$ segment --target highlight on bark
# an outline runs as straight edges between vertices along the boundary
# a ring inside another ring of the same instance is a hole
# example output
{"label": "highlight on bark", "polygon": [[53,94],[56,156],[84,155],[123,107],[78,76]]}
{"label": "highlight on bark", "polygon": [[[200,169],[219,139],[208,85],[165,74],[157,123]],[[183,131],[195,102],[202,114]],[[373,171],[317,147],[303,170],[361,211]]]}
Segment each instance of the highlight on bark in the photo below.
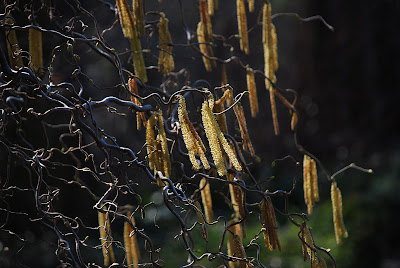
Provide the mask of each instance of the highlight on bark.
{"label": "highlight on bark", "polygon": [[333,212],[333,218],[335,234],[337,244],[341,244],[341,237],[347,238],[348,237],[348,233],[345,227],[343,219],[342,204],[342,197],[340,189],[337,187],[337,183],[334,181],[331,185],[331,197]]}
{"label": "highlight on bark", "polygon": [[[140,257],[140,253],[137,241],[137,237],[136,233],[134,234],[133,235],[133,230],[131,226],[128,222],[124,222],[124,242],[126,258],[127,265],[130,267],[138,268],[139,261]],[[135,225],[135,221],[133,215],[130,218],[133,224]]]}
{"label": "highlight on bark", "polygon": [[276,78],[275,73],[278,68],[277,51],[277,40],[275,27],[272,23],[271,18],[271,5],[268,3],[264,3],[263,10],[263,22],[262,37],[264,52],[264,72],[266,77],[265,82],[266,89],[269,91],[270,97],[272,115],[275,135],[279,135],[279,127],[275,99],[275,89],[272,83],[276,83]]}
{"label": "highlight on bark", "polygon": [[129,6],[127,0],[117,0],[116,3],[118,11],[120,24],[124,35],[126,38],[133,39],[135,35],[134,30],[135,32],[135,27],[132,14]]}
{"label": "highlight on bark", "polygon": [[207,159],[205,155],[206,149],[200,137],[196,131],[194,127],[190,121],[187,112],[185,99],[181,96],[179,96],[178,113],[178,117],[180,124],[181,129],[184,142],[189,154],[189,158],[192,164],[194,170],[200,170],[200,166],[197,160],[195,154],[199,154],[202,164],[205,169],[211,169]]}
{"label": "highlight on bark", "polygon": [[271,199],[269,196],[262,198],[261,205],[261,221],[263,230],[263,234],[265,243],[265,247],[270,250],[280,249],[278,250],[281,251],[281,246],[278,237],[278,231],[277,233],[278,228],[274,209]]}
{"label": "highlight on bark", "polygon": [[244,54],[249,54],[249,44],[248,37],[247,20],[244,0],[237,0],[237,16],[238,28],[240,39],[240,49],[246,53]]}
{"label": "highlight on bark", "polygon": [[159,54],[158,67],[160,72],[167,74],[173,71],[175,65],[172,53],[172,41],[170,33],[168,29],[168,19],[166,19],[164,12],[160,12],[160,22],[158,23],[159,43],[159,50],[160,48]]}
{"label": "highlight on bark", "polygon": [[303,183],[304,197],[306,205],[307,205],[308,213],[310,216],[312,213],[312,209],[314,204],[319,201],[319,197],[318,182],[316,165],[315,161],[308,156],[304,154],[303,167]]}
{"label": "highlight on bark", "polygon": [[109,217],[109,213],[103,213],[98,211],[98,218],[100,237],[100,241],[101,243],[104,262],[104,266],[109,266],[110,264],[115,262],[115,258],[112,246],[111,226]]}
{"label": "highlight on bark", "polygon": [[42,39],[42,35],[41,31],[38,30],[30,27],[29,32],[29,44],[30,64],[30,68],[36,73],[40,73],[40,69],[43,68],[43,52]]}
{"label": "highlight on bark", "polygon": [[213,215],[212,202],[210,186],[206,178],[202,178],[200,181],[199,187],[201,195],[201,197],[205,213],[206,219],[208,223],[212,222]]}
{"label": "highlight on bark", "polygon": [[[18,69],[24,66],[23,63],[21,55],[20,48],[18,43],[17,36],[15,30],[7,30],[9,31],[5,31],[7,47],[9,60],[10,60],[10,67],[14,69]],[[10,18],[6,18],[5,23],[10,25],[14,24],[14,20]]]}
{"label": "highlight on bark", "polygon": [[252,68],[248,67],[246,71],[246,74],[247,88],[249,92],[249,98],[250,102],[251,114],[253,118],[256,117],[256,116],[259,111],[258,100],[257,96],[257,92],[255,80],[254,71]]}
{"label": "highlight on bark", "polygon": [[133,0],[133,20],[135,25],[139,36],[143,36],[145,32],[144,12],[143,1],[144,0]]}

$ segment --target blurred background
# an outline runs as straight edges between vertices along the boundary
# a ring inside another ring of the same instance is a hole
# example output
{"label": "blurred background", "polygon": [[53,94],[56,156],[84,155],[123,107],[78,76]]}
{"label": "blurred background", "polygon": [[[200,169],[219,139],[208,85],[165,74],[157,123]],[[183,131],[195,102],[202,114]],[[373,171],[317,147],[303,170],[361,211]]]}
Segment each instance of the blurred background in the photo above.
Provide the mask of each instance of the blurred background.
{"label": "blurred background", "polygon": [[[335,30],[330,30],[319,20],[301,21],[291,14],[276,16],[273,21],[277,31],[279,68],[277,74],[277,83],[280,88],[289,88],[298,91],[297,108],[299,112],[298,137],[300,143],[320,160],[331,175],[353,162],[362,167],[374,169],[371,175],[351,168],[336,177],[343,196],[344,221],[350,236],[338,246],[335,241],[329,192],[330,184],[320,172],[320,200],[309,220],[316,244],[330,249],[339,267],[400,267],[399,231],[397,213],[400,209],[400,147],[399,130],[400,118],[396,109],[400,98],[399,51],[400,45],[399,28],[400,0],[348,1],[341,0],[333,1],[305,0],[299,1],[271,0],[273,14],[284,13],[297,13],[302,19],[320,14]],[[243,99],[249,132],[260,162],[253,165],[252,170],[257,178],[272,178],[271,187],[291,187],[291,179],[296,171],[293,164],[285,161],[272,165],[272,161],[291,155],[301,163],[303,157],[295,148],[290,127],[290,116],[286,108],[278,102],[278,116],[281,128],[281,136],[274,136],[268,95],[262,77],[257,77],[260,112],[257,118],[251,118],[248,99]],[[156,210],[149,209],[147,219],[137,224],[154,235],[155,244],[162,249],[160,253],[165,262],[165,267],[177,267],[184,264],[187,257],[180,243],[172,238],[177,234],[176,221],[165,211],[160,208]],[[278,215],[282,253],[263,251],[262,260],[269,267],[310,267],[310,262],[303,262],[297,228]],[[24,249],[24,261],[32,267],[56,267],[53,244],[44,241],[55,240],[49,232],[35,233],[33,223],[30,231],[17,224],[14,229],[29,241]],[[145,137],[135,129],[134,116],[130,114],[125,121],[114,120],[115,116],[105,111],[98,111],[96,116],[103,118],[100,125],[122,145],[140,149]],[[253,68],[263,70],[263,54],[261,42],[261,26],[256,22],[263,2],[255,0],[255,13],[247,13],[249,30],[250,55],[239,52],[239,42],[233,37],[229,41],[238,57]],[[198,54],[183,45],[174,49],[176,69],[189,69],[191,82],[201,79],[209,81],[212,87],[220,86],[221,70],[207,73]],[[79,47],[83,71],[105,89],[119,83],[116,71],[104,60],[85,52],[87,47]],[[186,37],[177,0],[164,0],[162,4],[155,0],[145,0],[145,11],[156,10],[164,11],[168,19],[173,42],[177,44],[186,44]],[[212,19],[214,33],[228,37],[237,34],[236,10],[232,0],[219,0],[219,8]],[[83,6],[97,17],[101,30],[110,27],[114,19],[114,13],[105,3],[116,4],[112,1],[94,1],[82,1]],[[85,203],[90,208],[94,203],[88,198],[82,197],[61,206],[72,216],[80,216],[93,226],[97,221],[95,212],[86,213],[80,206]],[[244,70],[233,63],[227,66],[228,80],[237,94],[247,89]],[[194,32],[199,19],[197,1],[183,0],[182,7],[185,23]],[[104,35],[107,42],[119,52],[125,52],[129,46],[118,26]],[[290,212],[305,212],[301,175],[297,187],[290,199]],[[85,94],[97,100],[110,95],[127,98],[119,89],[108,89],[100,92],[87,82]],[[68,81],[70,72],[62,60],[54,63],[56,77],[60,81]],[[13,253],[4,251],[10,238],[2,233],[0,260],[7,266]],[[161,205],[160,196],[151,192],[156,188],[149,188],[143,200]],[[210,237],[215,236],[215,243],[211,242],[212,250],[217,250],[221,226],[209,229]],[[159,86],[162,81],[156,70],[149,70],[149,85]],[[257,233],[260,228],[255,215],[249,218],[248,234]],[[214,51],[219,58],[229,58],[229,50],[219,47]],[[88,231],[88,243],[97,244],[97,231]],[[28,23],[22,12],[15,14],[19,26]],[[157,43],[142,39],[144,48],[154,49]],[[166,89],[172,92],[185,85],[183,80],[176,80],[176,86]],[[67,1],[55,1],[56,9],[68,8]],[[101,251],[88,250],[84,255],[94,255],[101,261]],[[150,54],[145,57],[146,63],[156,64],[157,59]],[[150,225],[156,212],[161,229]],[[48,39],[45,48],[51,49],[58,41]],[[217,267],[222,263],[217,261],[213,263],[201,262],[207,267]],[[121,54],[122,62],[129,62],[129,53]],[[223,213],[223,206],[216,205],[216,214]],[[215,204],[224,203],[222,197],[216,197]],[[42,26],[52,28],[44,18]],[[40,255],[41,261],[31,259],[36,254]],[[87,32],[95,33],[93,27],[88,27]],[[20,38],[22,47],[26,46],[24,39]],[[235,120],[232,112],[227,119]],[[147,20],[157,19],[148,14]],[[41,241],[36,248],[34,241]],[[117,222],[115,228],[123,228]],[[245,243],[251,240],[251,234]]]}

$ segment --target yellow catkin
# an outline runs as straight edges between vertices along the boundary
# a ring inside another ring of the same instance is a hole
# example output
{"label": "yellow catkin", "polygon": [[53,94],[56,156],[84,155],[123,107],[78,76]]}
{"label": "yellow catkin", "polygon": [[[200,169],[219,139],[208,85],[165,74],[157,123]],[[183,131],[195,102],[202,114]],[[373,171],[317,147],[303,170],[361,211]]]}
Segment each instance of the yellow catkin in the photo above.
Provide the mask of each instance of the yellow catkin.
{"label": "yellow catkin", "polygon": [[157,148],[156,144],[154,127],[157,121],[157,114],[158,113],[154,112],[153,113],[150,117],[147,122],[146,129],[146,134],[147,152],[148,156],[149,166],[151,170],[155,170],[157,161],[157,154],[156,152]]}
{"label": "yellow catkin", "polygon": [[234,105],[234,110],[236,117],[238,121],[239,127],[243,141],[243,148],[244,150],[248,150],[253,157],[255,157],[255,153],[254,148],[250,139],[250,137],[248,133],[247,123],[245,117],[243,108],[244,107],[239,104],[235,106]]}
{"label": "yellow catkin", "polygon": [[136,30],[138,31],[139,36],[143,36],[145,31],[144,15],[143,0],[133,0],[133,16],[134,22],[136,26]]}
{"label": "yellow catkin", "polygon": [[207,46],[208,46],[206,42],[204,28],[205,28],[202,22],[200,21],[197,26],[197,37],[199,45],[200,50],[203,55],[202,57],[205,68],[208,72],[211,72],[212,70],[211,62],[210,61],[207,57],[209,56]]}
{"label": "yellow catkin", "polygon": [[340,190],[337,186],[337,182],[333,182],[331,186],[331,197],[333,212],[333,218],[335,233],[337,244],[341,244],[341,236],[345,237],[345,238],[349,236],[345,228],[343,220],[342,207],[342,198]]}
{"label": "yellow catkin", "polygon": [[194,169],[198,170],[200,167],[196,159],[195,154],[198,153],[200,157],[202,163],[205,169],[209,169],[210,167],[209,163],[205,156],[206,149],[201,139],[194,128],[189,119],[186,108],[186,103],[184,98],[181,96],[179,97],[178,112],[178,117],[181,127],[182,134],[184,142],[188,151],[189,157]]}
{"label": "yellow catkin", "polygon": [[294,131],[295,131],[296,126],[298,122],[298,117],[296,112],[293,112],[291,120],[291,130]]}
{"label": "yellow catkin", "polygon": [[159,122],[159,130],[160,134],[161,146],[162,151],[161,152],[163,164],[163,175],[169,178],[170,177],[171,169],[171,165],[166,135],[164,122],[161,109],[159,112],[158,116]]}
{"label": "yellow catkin", "polygon": [[159,71],[165,73],[163,74],[167,74],[172,71],[173,71],[174,67],[174,61],[172,53],[172,41],[170,33],[168,29],[168,19],[165,18],[165,14],[161,12],[160,15],[160,22],[158,23],[159,41],[159,48],[160,50],[159,55],[159,59],[158,63]]}
{"label": "yellow catkin", "polygon": [[209,0],[207,1],[208,9],[208,13],[211,17],[212,16],[214,15],[214,8],[215,10],[214,4],[214,0]]}
{"label": "yellow catkin", "polygon": [[281,246],[278,238],[277,229],[277,225],[275,213],[270,197],[267,197],[262,199],[261,206],[261,222],[264,229],[263,232],[265,243],[266,248],[270,250],[279,249],[280,252],[281,250]]}
{"label": "yellow catkin", "polygon": [[264,67],[265,76],[270,79],[265,79],[265,84],[268,91],[269,89],[270,97],[271,107],[274,129],[275,135],[279,135],[279,126],[277,117],[277,113],[275,101],[275,90],[269,80],[271,80],[274,84],[276,81],[275,72],[278,68],[277,59],[277,41],[275,28],[271,20],[271,5],[266,3],[265,2],[263,9],[263,31],[262,38],[264,50],[264,55],[265,69]]}
{"label": "yellow catkin", "polygon": [[39,73],[40,68],[43,68],[43,54],[42,37],[42,33],[38,30],[30,27],[29,32],[29,51],[31,58],[31,68],[35,73]]}
{"label": "yellow catkin", "polygon": [[[137,242],[136,233],[131,236],[130,235],[133,231],[133,230],[129,223],[125,221],[124,226],[124,241],[126,254],[127,262],[128,266],[136,268],[139,267],[138,265],[140,257],[140,253],[139,248]],[[131,220],[134,225],[135,225],[135,221],[133,217],[132,216]]]}
{"label": "yellow catkin", "polygon": [[240,37],[240,49],[246,53],[244,54],[248,54],[249,52],[248,32],[247,31],[247,21],[244,0],[237,0],[237,13],[238,29]]}
{"label": "yellow catkin", "polygon": [[222,155],[221,146],[222,146],[230,161],[236,170],[241,171],[242,168],[235,154],[221,131],[216,119],[211,109],[210,104],[214,105],[214,100],[211,94],[209,96],[209,101],[205,101],[202,106],[202,116],[203,124],[205,128],[206,135],[209,142],[210,147],[214,162],[217,168],[218,174],[221,176],[226,175],[226,169]]}
{"label": "yellow catkin", "polygon": [[[138,89],[136,80],[133,76],[132,78],[129,78],[128,83],[130,92],[138,96]],[[144,112],[136,112],[137,124],[137,130],[141,130],[141,119],[144,118]],[[138,98],[131,95],[131,102],[138,106],[141,106],[141,104]],[[147,121],[143,120],[143,124],[144,123]]]}
{"label": "yellow catkin", "polygon": [[[229,187],[232,205],[235,213],[235,218],[243,220],[244,219],[246,214],[245,209],[245,204],[244,195],[242,189],[238,186],[229,183]],[[242,224],[242,228],[241,235],[246,238],[245,226],[245,222],[243,221]],[[227,177],[230,181],[234,181],[234,177],[235,176],[231,175]]]}
{"label": "yellow catkin", "polygon": [[311,165],[310,161],[311,159],[306,155],[304,155],[303,164],[303,186],[305,203],[306,203],[308,211],[308,214],[312,215],[313,199],[313,195],[312,190],[313,192],[311,177]]}
{"label": "yellow catkin", "polygon": [[203,22],[204,29],[205,30],[203,30],[206,42],[210,42],[213,40],[212,33],[212,28],[210,15],[208,11],[208,5],[206,0],[201,0],[199,1],[200,17],[202,24]]}
{"label": "yellow catkin", "polygon": [[[229,98],[232,93],[233,92],[229,89],[226,89],[222,97],[216,101],[215,102],[213,110],[214,113],[219,113],[225,110],[224,102]],[[228,129],[227,124],[225,113],[223,113],[221,114],[215,115],[218,123],[222,132],[227,133],[228,133]]]}
{"label": "yellow catkin", "polygon": [[253,0],[247,0],[249,9],[249,12],[254,12],[254,5],[255,1]]}
{"label": "yellow catkin", "polygon": [[307,254],[308,254],[310,258],[312,263],[316,263],[316,256],[315,252],[316,250],[314,244],[314,243],[309,227],[304,223],[302,223],[301,228],[301,236],[304,241],[302,246],[303,248],[303,253],[305,262],[307,259]]}
{"label": "yellow catkin", "polygon": [[104,266],[108,266],[111,263],[115,262],[115,258],[112,246],[111,238],[111,227],[108,213],[104,214],[100,212],[98,212],[98,217],[100,236],[100,240],[102,245],[102,249],[104,260]]}
{"label": "yellow catkin", "polygon": [[319,201],[319,195],[318,182],[317,169],[315,160],[311,159],[310,160],[310,173],[312,185],[311,184],[313,196],[312,197],[315,203]]}
{"label": "yellow catkin", "polygon": [[225,64],[222,64],[221,69],[221,86],[224,86],[228,84],[226,69]]}
{"label": "yellow catkin", "polygon": [[[243,246],[242,240],[240,236],[236,234],[234,234],[232,238],[233,238],[234,253],[235,257],[242,258],[246,258],[246,254],[245,250]],[[244,268],[249,267],[246,265],[246,261],[239,261],[240,265],[240,268]]]}
{"label": "yellow catkin", "polygon": [[212,202],[210,186],[206,178],[202,178],[200,182],[199,189],[200,187],[201,193],[201,197],[204,209],[207,222],[212,222],[213,215]]}
{"label": "yellow catkin", "polygon": [[125,37],[130,39],[134,38],[134,28],[135,30],[132,14],[128,5],[127,0],[117,0],[116,2],[119,15],[120,24],[124,35]]}
{"label": "yellow catkin", "polygon": [[253,118],[256,117],[257,114],[259,110],[257,94],[255,79],[254,72],[252,68],[247,68],[246,78],[247,82],[247,88],[249,92],[249,97],[251,110],[251,114]]}
{"label": "yellow catkin", "polygon": [[[235,235],[240,237],[241,233],[239,224],[235,224],[229,227],[230,232],[226,232],[228,233],[227,245],[228,255],[231,256],[238,257],[236,251],[236,247],[234,241],[234,237]],[[232,268],[236,267],[240,265],[240,263],[238,262],[229,261],[229,267]],[[237,222],[237,219],[234,219],[230,221],[229,220],[228,225],[234,224],[233,223]]]}
{"label": "yellow catkin", "polygon": [[[19,46],[16,33],[14,30],[10,30],[5,32],[6,34],[8,53],[9,58],[10,62],[10,66],[12,69],[16,68],[18,69],[22,67],[23,67],[23,62],[22,60]],[[7,18],[5,21],[6,24],[13,24],[13,20],[11,18]]]}
{"label": "yellow catkin", "polygon": [[134,36],[131,40],[132,55],[133,59],[134,69],[135,75],[144,83],[146,83],[148,79],[142,51],[140,40],[136,31],[135,31],[133,35]]}

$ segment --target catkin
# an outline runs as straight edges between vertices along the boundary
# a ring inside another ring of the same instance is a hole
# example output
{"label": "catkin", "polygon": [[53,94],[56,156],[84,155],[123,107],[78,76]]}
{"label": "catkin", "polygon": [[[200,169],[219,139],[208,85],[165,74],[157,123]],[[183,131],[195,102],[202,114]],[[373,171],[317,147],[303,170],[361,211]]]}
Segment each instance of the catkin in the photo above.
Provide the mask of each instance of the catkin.
{"label": "catkin", "polygon": [[[243,220],[245,217],[246,216],[244,195],[242,190],[240,186],[232,185],[234,184],[229,184],[229,187],[232,205],[235,213],[235,218]],[[243,221],[242,224],[242,230],[241,234],[244,238],[246,237],[245,226],[245,222]],[[227,177],[230,181],[234,181],[234,177],[235,176],[231,175]]]}
{"label": "catkin", "polygon": [[256,85],[255,81],[254,70],[251,68],[247,68],[246,76],[247,84],[247,88],[249,92],[249,97],[251,110],[251,114],[253,118],[256,117],[257,114],[259,110],[257,94]]}
{"label": "catkin", "polygon": [[254,12],[254,7],[255,1],[253,0],[247,0],[249,9],[249,12]]}
{"label": "catkin", "polygon": [[[23,62],[21,57],[20,50],[15,30],[5,31],[6,35],[7,41],[8,54],[10,62],[10,67],[19,69],[19,68],[23,67]],[[13,20],[10,18],[6,18],[5,23],[8,24],[13,24]]]}
{"label": "catkin", "polygon": [[240,49],[246,53],[244,54],[249,54],[249,44],[248,40],[247,23],[244,0],[237,0],[237,13],[238,29],[240,37]]}
{"label": "catkin", "polygon": [[145,31],[144,15],[143,0],[133,0],[133,18],[135,26],[139,36],[143,36]]}
{"label": "catkin", "polygon": [[135,75],[144,83],[146,83],[148,79],[147,76],[146,69],[143,56],[142,51],[140,40],[138,35],[136,31],[135,31],[133,35],[133,38],[131,38],[131,44],[133,60],[134,68]]}
{"label": "catkin", "polygon": [[223,158],[222,154],[221,145],[230,161],[236,170],[241,171],[242,168],[235,154],[221,131],[219,126],[213,113],[210,107],[210,104],[214,105],[214,100],[211,94],[209,96],[209,101],[205,101],[202,106],[202,116],[203,124],[205,128],[206,135],[209,142],[210,147],[214,162],[217,168],[218,174],[221,176],[226,175],[226,169]]}
{"label": "catkin", "polygon": [[296,126],[298,122],[298,117],[296,112],[294,111],[292,115],[291,122],[291,130],[294,131],[295,131]]}
{"label": "catkin", "polygon": [[158,119],[159,123],[159,130],[160,134],[161,148],[162,164],[163,175],[169,178],[170,177],[171,169],[171,165],[166,135],[164,122],[161,109],[160,111],[159,109]]}
{"label": "catkin", "polygon": [[[215,101],[213,111],[215,113],[219,113],[225,110],[224,102],[229,98],[232,93],[232,91],[231,89],[227,89],[221,98]],[[223,113],[221,114],[215,115],[218,123],[222,132],[227,133],[228,133],[228,129],[227,124],[225,113]]]}
{"label": "catkin", "polygon": [[[138,96],[138,89],[136,80],[133,76],[132,78],[129,78],[128,83],[130,92]],[[137,124],[137,130],[141,130],[141,127],[142,123],[140,122],[143,122],[144,126],[146,126],[146,122],[144,112],[136,112]],[[138,106],[141,106],[141,104],[138,98],[132,95],[131,96],[131,102]]]}
{"label": "catkin", "polygon": [[200,157],[202,163],[205,169],[209,169],[210,167],[209,163],[205,156],[206,149],[201,139],[194,128],[189,119],[186,108],[186,103],[184,98],[181,96],[179,97],[178,112],[178,116],[181,127],[182,134],[184,142],[188,151],[189,157],[194,169],[198,170],[200,167],[195,156],[196,153],[198,153]]}
{"label": "catkin", "polygon": [[266,3],[265,2],[263,9],[263,30],[262,37],[264,52],[264,58],[265,66],[264,70],[266,78],[265,83],[267,90],[269,90],[270,96],[271,107],[274,129],[275,135],[279,135],[279,126],[277,117],[277,113],[275,101],[275,95],[273,86],[270,81],[274,83],[276,82],[275,72],[278,68],[277,53],[277,41],[275,28],[271,20],[271,5]]}
{"label": "catkin", "polygon": [[253,157],[255,157],[255,151],[249,136],[248,131],[246,120],[244,114],[243,105],[242,107],[239,103],[238,105],[234,106],[234,110],[236,117],[238,121],[239,127],[243,141],[243,145],[242,145],[244,150],[248,150]]}
{"label": "catkin", "polygon": [[208,52],[207,46],[208,46],[206,42],[204,28],[205,28],[202,22],[200,21],[197,26],[197,36],[200,50],[203,55],[202,57],[205,68],[208,72],[211,72],[212,70],[211,62],[210,61],[207,57],[209,57]]}
{"label": "catkin", "polygon": [[158,23],[159,41],[159,48],[160,48],[158,65],[159,69],[159,71],[165,73],[163,74],[167,74],[172,71],[173,71],[174,67],[174,61],[172,53],[172,41],[170,33],[168,29],[168,19],[165,18],[165,15],[162,11],[160,14],[160,22]]}
{"label": "catkin", "polygon": [[215,15],[214,14],[214,8],[215,10],[214,4],[214,0],[208,0],[207,2],[208,10],[208,14],[211,16]]}
{"label": "catkin", "polygon": [[43,68],[43,52],[42,39],[42,35],[41,31],[38,30],[30,27],[29,32],[29,51],[31,58],[30,66],[32,70],[36,73],[39,73],[40,68]]}
{"label": "catkin", "polygon": [[133,39],[135,35],[134,31],[135,31],[134,23],[131,11],[127,2],[127,0],[117,0],[116,2],[119,15],[120,23],[123,33],[126,38]]}
{"label": "catkin", "polygon": [[263,231],[264,238],[265,242],[265,246],[270,250],[279,249],[280,252],[281,250],[281,246],[278,238],[277,229],[277,225],[275,213],[270,197],[266,196],[268,197],[262,199],[261,206],[261,222],[264,230]]}
{"label": "catkin", "polygon": [[206,178],[202,178],[200,181],[200,185],[199,186],[201,193],[201,197],[204,209],[207,222],[212,222],[213,215],[212,204],[211,192],[209,183],[208,183]]}
{"label": "catkin", "polygon": [[98,212],[98,219],[100,235],[100,241],[102,245],[102,249],[104,261],[104,266],[109,266],[111,261],[111,263],[115,262],[115,258],[112,246],[111,237],[111,228],[110,224],[109,215],[108,213],[104,214],[105,213]]}
{"label": "catkin", "polygon": [[316,263],[316,255],[315,253],[316,249],[314,245],[314,243],[309,227],[303,222],[301,226],[301,236],[303,240],[304,240],[302,245],[303,251],[304,260],[306,261],[307,259],[307,254],[308,254],[311,260],[312,264],[315,263]]}
{"label": "catkin", "polygon": [[201,0],[199,1],[200,17],[201,21],[203,24],[204,28],[203,33],[204,31],[204,37],[206,41],[206,42],[210,42],[213,40],[212,33],[212,28],[210,15],[208,11],[208,5],[206,0]]}
{"label": "catkin", "polygon": [[151,170],[156,170],[156,163],[158,162],[157,157],[157,155],[156,150],[157,152],[154,127],[157,122],[157,114],[158,113],[154,112],[153,113],[148,120],[146,126],[146,134],[147,152],[148,156],[149,166]]}
{"label": "catkin", "polygon": [[312,215],[312,209],[314,204],[319,201],[319,197],[318,182],[316,165],[315,161],[308,156],[304,154],[303,167],[303,186],[305,203],[306,203],[308,211],[308,214]]}
{"label": "catkin", "polygon": [[[129,266],[133,265],[134,268],[140,267],[138,265],[138,264],[140,257],[140,253],[139,248],[137,242],[136,233],[131,236],[130,235],[133,231],[133,230],[129,223],[125,221],[124,226],[124,241],[126,254],[127,264]],[[133,217],[131,217],[131,221],[135,226],[135,221]]]}
{"label": "catkin", "polygon": [[221,69],[221,86],[224,86],[228,84],[226,69],[225,64],[222,64]]}
{"label": "catkin", "polygon": [[340,189],[337,187],[337,183],[333,182],[331,186],[331,197],[333,212],[333,218],[335,233],[337,244],[341,244],[341,236],[347,238],[348,234],[345,228],[343,220],[342,203],[342,197]]}

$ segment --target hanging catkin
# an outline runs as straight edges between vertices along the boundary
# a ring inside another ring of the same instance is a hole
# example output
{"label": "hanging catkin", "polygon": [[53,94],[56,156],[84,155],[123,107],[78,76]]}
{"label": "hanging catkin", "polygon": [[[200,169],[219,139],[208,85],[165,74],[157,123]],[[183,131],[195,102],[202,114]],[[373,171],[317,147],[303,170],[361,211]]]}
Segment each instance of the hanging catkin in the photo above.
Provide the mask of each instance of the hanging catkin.
{"label": "hanging catkin", "polygon": [[255,151],[249,136],[248,131],[247,125],[244,113],[243,106],[239,103],[238,105],[234,106],[234,111],[236,116],[243,141],[243,145],[242,145],[244,150],[248,150],[253,157],[255,157]]}
{"label": "hanging catkin", "polygon": [[315,253],[316,249],[314,245],[314,243],[309,227],[303,222],[300,227],[301,227],[301,237],[303,241],[302,246],[304,261],[308,260],[307,259],[307,254],[309,255],[312,264],[316,263],[316,255]]}
{"label": "hanging catkin", "polygon": [[249,9],[249,12],[253,12],[254,10],[254,5],[255,1],[253,0],[247,0]]}
{"label": "hanging catkin", "polygon": [[[21,57],[20,50],[15,30],[8,30],[10,31],[5,31],[7,44],[8,54],[10,62],[10,67],[14,69],[15,68],[19,69],[19,68],[23,67],[23,62]],[[6,18],[5,23],[12,25],[14,21],[10,18]]]}
{"label": "hanging catkin", "polygon": [[[244,220],[245,218],[246,212],[245,205],[244,194],[240,186],[235,185],[230,183],[229,186],[230,193],[232,205],[235,213],[235,218],[238,219],[243,220],[242,225],[241,224],[242,228],[241,234],[244,238],[246,237],[245,224]],[[228,178],[231,181],[235,181],[233,175],[229,175]]]}
{"label": "hanging catkin", "polygon": [[312,210],[314,203],[319,201],[319,197],[318,182],[316,165],[315,161],[308,156],[304,154],[303,167],[303,186],[305,203],[306,203],[308,211],[308,214],[312,215]]}
{"label": "hanging catkin", "polygon": [[226,89],[222,97],[220,99],[216,100],[214,105],[213,112],[222,114],[215,115],[218,123],[222,132],[227,133],[228,133],[228,129],[227,124],[225,113],[223,113],[220,112],[224,111],[225,108],[224,103],[227,99],[229,99],[232,93],[232,90],[230,89]]}
{"label": "hanging catkin", "polygon": [[200,50],[203,55],[202,57],[205,68],[208,72],[211,72],[212,70],[211,62],[210,61],[207,57],[209,57],[208,52],[207,46],[208,46],[206,42],[204,30],[204,26],[202,22],[200,21],[197,26],[197,37],[199,45]]}
{"label": "hanging catkin", "polygon": [[201,169],[195,156],[196,153],[199,154],[202,163],[205,169],[209,169],[210,167],[209,163],[205,156],[206,149],[201,139],[197,133],[189,119],[186,108],[186,103],[184,98],[181,96],[179,97],[178,112],[178,116],[181,127],[182,134],[186,147],[188,151],[189,158],[195,170]]}
{"label": "hanging catkin", "polygon": [[[135,78],[133,77],[131,78],[129,78],[128,83],[130,92],[135,95],[139,96],[138,91],[137,83]],[[141,126],[142,124],[141,122],[143,122],[143,125],[146,127],[146,121],[145,117],[144,112],[136,112],[137,124],[137,130],[141,130]],[[138,98],[132,95],[131,96],[131,102],[138,106],[141,106],[141,103]]]}
{"label": "hanging catkin", "polygon": [[148,156],[149,166],[151,170],[156,170],[156,163],[158,162],[157,157],[157,146],[155,138],[155,134],[154,127],[157,122],[157,114],[158,113],[154,112],[153,113],[148,120],[146,126],[146,134],[147,152]]}
{"label": "hanging catkin", "polygon": [[134,33],[134,28],[135,30],[132,14],[128,5],[127,0],[117,0],[116,2],[119,15],[120,24],[124,35],[126,38],[133,39],[135,34]]}
{"label": "hanging catkin", "polygon": [[111,263],[115,262],[115,258],[113,250],[112,245],[111,229],[109,217],[109,213],[108,212],[104,214],[105,213],[98,212],[98,218],[100,237],[100,242],[101,242],[104,261],[104,266],[109,266],[111,261]]}
{"label": "hanging catkin", "polygon": [[165,73],[163,74],[167,74],[172,71],[173,71],[174,67],[174,61],[172,53],[172,41],[170,33],[168,29],[168,19],[165,18],[165,15],[162,11],[160,14],[160,22],[158,23],[159,41],[159,48],[160,50],[159,55],[159,59],[158,63],[159,71]]}
{"label": "hanging catkin", "polygon": [[278,238],[277,227],[277,223],[274,208],[272,204],[272,202],[269,196],[268,196],[264,198],[263,199],[261,203],[261,222],[264,230],[263,231],[264,238],[265,242],[265,246],[270,250],[279,249],[280,252],[281,250],[281,246]]}
{"label": "hanging catkin", "polygon": [[265,82],[266,87],[269,92],[270,96],[271,107],[274,129],[275,135],[279,135],[279,126],[277,117],[277,113],[275,101],[275,90],[272,84],[276,82],[275,72],[278,68],[277,53],[277,41],[275,28],[271,20],[271,5],[266,3],[265,3],[263,7],[263,31],[262,38],[264,50],[264,61],[265,65],[264,72],[266,77]]}
{"label": "hanging catkin", "polygon": [[247,88],[249,92],[249,98],[250,102],[251,114],[253,118],[256,117],[257,114],[259,110],[258,102],[256,85],[255,80],[254,71],[253,69],[248,67],[247,69],[246,76],[247,84]]}
{"label": "hanging catkin", "polygon": [[[133,231],[132,227],[131,226],[128,222],[124,222],[124,241],[126,254],[127,264],[128,266],[136,268],[139,267],[138,264],[140,257],[140,253],[139,248],[137,242],[137,235],[135,234],[134,233],[131,237],[130,235]],[[135,226],[135,221],[132,215],[131,220],[133,225],[134,224]]]}
{"label": "hanging catkin", "polygon": [[342,204],[342,197],[340,189],[337,187],[337,183],[333,182],[331,185],[331,197],[333,212],[333,218],[335,233],[337,244],[341,244],[341,236],[342,236],[347,239],[348,235],[348,234],[344,225],[343,219]]}
{"label": "hanging catkin", "polygon": [[41,31],[38,30],[30,27],[29,32],[29,52],[31,57],[30,66],[32,70],[36,73],[39,73],[40,68],[43,68],[43,54],[42,39],[42,35]]}
{"label": "hanging catkin", "polygon": [[158,116],[158,120],[159,132],[161,144],[161,153],[160,153],[162,160],[162,165],[163,175],[169,178],[170,177],[171,169],[171,165],[168,147],[165,128],[164,121],[161,110],[159,110]]}
{"label": "hanging catkin", "polygon": [[212,222],[213,215],[212,202],[210,186],[210,184],[208,183],[206,178],[202,178],[200,181],[200,185],[199,186],[201,194],[201,197],[205,213],[206,219],[208,223]]}
{"label": "hanging catkin", "polygon": [[134,23],[136,26],[136,30],[138,31],[138,35],[143,37],[145,30],[144,15],[143,0],[133,0],[133,17]]}
{"label": "hanging catkin", "polygon": [[248,40],[247,23],[246,13],[244,0],[237,0],[237,15],[238,29],[240,37],[240,49],[246,53],[244,54],[249,54],[249,44]]}

